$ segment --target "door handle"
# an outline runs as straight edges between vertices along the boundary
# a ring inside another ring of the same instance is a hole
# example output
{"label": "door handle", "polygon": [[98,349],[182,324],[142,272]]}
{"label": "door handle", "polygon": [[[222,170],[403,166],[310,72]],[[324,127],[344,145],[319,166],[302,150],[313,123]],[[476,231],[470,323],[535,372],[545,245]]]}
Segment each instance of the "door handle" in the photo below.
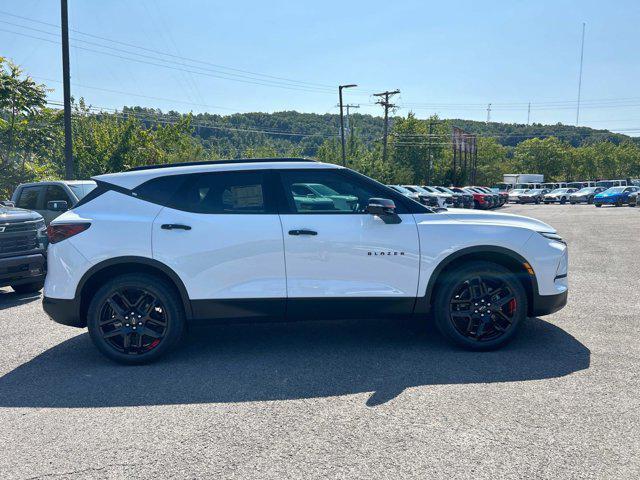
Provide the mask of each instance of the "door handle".
{"label": "door handle", "polygon": [[163,224],[162,223],[161,228],[165,230],[179,229],[186,230],[191,230],[191,227],[187,225],[179,224]]}
{"label": "door handle", "polygon": [[296,230],[292,230],[288,231],[289,235],[299,236],[297,235],[310,235],[314,236],[317,235],[317,232],[312,230],[304,229],[297,229]]}

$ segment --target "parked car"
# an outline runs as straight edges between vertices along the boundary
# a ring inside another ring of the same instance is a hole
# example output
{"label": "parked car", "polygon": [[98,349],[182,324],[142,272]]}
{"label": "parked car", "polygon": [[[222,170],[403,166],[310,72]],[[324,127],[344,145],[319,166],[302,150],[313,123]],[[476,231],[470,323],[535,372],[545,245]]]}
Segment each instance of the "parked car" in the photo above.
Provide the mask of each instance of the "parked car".
{"label": "parked car", "polygon": [[[471,187],[479,191],[487,194],[492,196],[494,204],[494,208],[500,207],[500,206],[504,205],[503,196],[500,194],[491,190],[490,188],[486,187],[478,186],[474,186],[476,187]],[[508,198],[508,194],[505,198],[505,199]]]}
{"label": "parked car", "polygon": [[[567,303],[567,245],[550,225],[527,217],[453,209],[438,213],[375,181],[343,167],[298,159],[205,162],[144,168],[95,177],[99,187],[70,211],[53,220],[48,229],[50,240],[43,306],[49,317],[67,326],[88,327],[90,338],[101,353],[118,362],[132,364],[153,361],[177,344],[189,320],[354,318],[426,316],[429,311],[442,335],[459,345],[476,350],[494,349],[508,342],[528,316],[540,316],[559,310]],[[298,211],[291,185],[303,183],[323,184],[342,195],[358,197],[356,210],[342,210],[336,205],[328,211]]]}
{"label": "parked car", "polygon": [[621,206],[626,203],[628,203],[628,198],[631,193],[637,192],[640,188],[635,186],[614,186],[616,187],[611,187],[604,191],[594,196],[594,205],[599,208],[603,205],[610,205]]}
{"label": "parked car", "polygon": [[440,208],[440,202],[438,197],[434,195],[426,193],[418,193],[414,191],[410,190],[403,186],[399,185],[389,185],[387,186],[411,199],[417,202],[430,207],[435,208]]}
{"label": "parked car", "polygon": [[595,195],[604,191],[606,189],[603,187],[584,187],[570,195],[569,200],[571,204],[583,203],[592,204],[594,199]]}
{"label": "parked car", "polygon": [[17,293],[21,294],[38,292],[43,287],[46,270],[46,260],[45,256],[48,240],[46,234],[44,219],[36,212],[4,205],[0,207],[0,287],[9,286]]}
{"label": "parked car", "polygon": [[438,205],[442,208],[448,208],[453,206],[454,201],[452,195],[443,193],[439,191],[433,187],[427,186],[405,186],[408,188],[412,187],[421,193],[437,196],[436,197],[438,200]]}
{"label": "parked car", "polygon": [[530,189],[513,189],[508,192],[508,202],[513,203],[519,203],[519,199],[520,195],[528,191]]}
{"label": "parked car", "polygon": [[454,204],[454,208],[473,208],[473,195],[468,193],[460,192],[456,192],[449,188],[441,186],[436,186],[432,187],[443,193],[449,194],[453,196]]}
{"label": "parked car", "polygon": [[55,218],[62,213],[75,205],[97,186],[95,181],[77,180],[75,181],[51,181],[20,184],[13,193],[12,200],[17,207],[35,211],[43,217],[47,225]]}
{"label": "parked car", "polygon": [[463,187],[452,187],[452,191],[457,191],[467,193],[472,195],[474,202],[474,208],[479,209],[489,209],[493,207],[493,196],[487,194],[482,192],[477,191],[471,188]]}
{"label": "parked car", "polygon": [[578,190],[575,188],[558,188],[544,195],[543,198],[544,203],[547,204],[557,202],[561,204],[565,204],[569,199],[570,195],[576,192]]}
{"label": "parked car", "polygon": [[540,204],[543,200],[544,195],[551,191],[548,189],[530,189],[525,192],[521,193],[518,197],[518,203],[524,204],[527,203],[531,203]]}
{"label": "parked car", "polygon": [[636,191],[629,194],[627,202],[629,207],[634,207],[640,205],[640,191]]}
{"label": "parked car", "polygon": [[468,186],[464,188],[466,188],[481,194],[486,195],[485,197],[488,201],[488,208],[495,208],[500,206],[500,199],[498,195],[492,192],[488,192],[479,187]]}

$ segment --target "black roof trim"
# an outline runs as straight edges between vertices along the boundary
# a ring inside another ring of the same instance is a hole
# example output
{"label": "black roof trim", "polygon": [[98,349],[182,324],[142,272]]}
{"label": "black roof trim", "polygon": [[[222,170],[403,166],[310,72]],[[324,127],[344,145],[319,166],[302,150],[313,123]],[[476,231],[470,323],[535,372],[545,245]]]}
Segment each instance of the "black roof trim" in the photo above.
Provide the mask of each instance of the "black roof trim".
{"label": "black roof trim", "polygon": [[316,162],[316,160],[305,158],[250,158],[246,159],[231,159],[223,160],[186,162],[165,164],[149,165],[141,166],[128,169],[125,171],[135,171],[155,169],[188,166],[211,165],[243,163],[275,162]]}

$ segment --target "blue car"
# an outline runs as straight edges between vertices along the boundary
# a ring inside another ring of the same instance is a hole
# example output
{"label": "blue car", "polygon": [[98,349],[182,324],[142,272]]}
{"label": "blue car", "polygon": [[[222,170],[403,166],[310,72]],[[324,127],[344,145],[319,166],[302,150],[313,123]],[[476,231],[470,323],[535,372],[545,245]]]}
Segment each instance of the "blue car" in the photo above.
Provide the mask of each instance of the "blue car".
{"label": "blue car", "polygon": [[611,187],[595,196],[593,201],[596,207],[600,207],[603,205],[609,205],[622,206],[623,204],[628,202],[628,198],[631,193],[639,191],[640,188],[635,186],[618,186],[614,187]]}

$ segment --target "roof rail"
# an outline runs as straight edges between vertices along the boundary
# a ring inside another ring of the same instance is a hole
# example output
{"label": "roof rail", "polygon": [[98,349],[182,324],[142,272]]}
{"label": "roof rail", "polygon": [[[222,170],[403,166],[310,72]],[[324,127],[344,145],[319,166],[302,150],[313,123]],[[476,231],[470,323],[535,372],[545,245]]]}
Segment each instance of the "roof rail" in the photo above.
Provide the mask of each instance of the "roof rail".
{"label": "roof rail", "polygon": [[126,172],[145,170],[176,167],[187,166],[218,165],[240,163],[278,162],[316,162],[316,160],[305,158],[299,158],[290,157],[286,158],[257,158],[235,159],[218,160],[208,161],[200,161],[184,162],[164,164],[148,165],[140,166],[127,169]]}

